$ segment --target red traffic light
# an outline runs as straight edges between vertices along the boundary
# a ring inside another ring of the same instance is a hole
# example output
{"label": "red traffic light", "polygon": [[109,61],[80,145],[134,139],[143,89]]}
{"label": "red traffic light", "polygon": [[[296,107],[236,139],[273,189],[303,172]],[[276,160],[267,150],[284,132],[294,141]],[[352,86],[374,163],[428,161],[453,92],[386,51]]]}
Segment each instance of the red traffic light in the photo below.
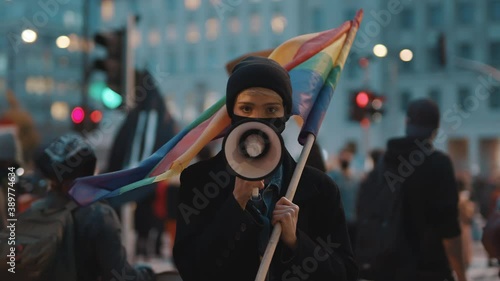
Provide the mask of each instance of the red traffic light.
{"label": "red traffic light", "polygon": [[369,101],[369,97],[367,93],[363,91],[364,92],[359,92],[356,96],[355,100],[357,105],[358,106],[362,108],[366,107],[368,105]]}
{"label": "red traffic light", "polygon": [[97,110],[95,110],[91,112],[90,116],[90,120],[94,123],[99,123],[102,119],[102,115],[101,111]]}
{"label": "red traffic light", "polygon": [[81,107],[76,107],[72,110],[71,114],[71,118],[74,123],[78,124],[82,123],[85,117],[85,113],[83,108]]}

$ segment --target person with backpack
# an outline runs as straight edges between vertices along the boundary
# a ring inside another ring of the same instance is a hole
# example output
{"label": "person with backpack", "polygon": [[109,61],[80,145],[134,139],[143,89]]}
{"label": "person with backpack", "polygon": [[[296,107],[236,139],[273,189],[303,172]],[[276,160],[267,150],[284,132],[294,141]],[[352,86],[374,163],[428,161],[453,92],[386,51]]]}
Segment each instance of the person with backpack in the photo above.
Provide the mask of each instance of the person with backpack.
{"label": "person with backpack", "polygon": [[375,168],[361,185],[358,203],[358,232],[355,253],[360,269],[360,278],[372,280],[431,281],[454,280],[454,274],[458,281],[466,280],[465,269],[463,259],[458,209],[458,191],[452,164],[448,156],[434,148],[432,143],[437,134],[440,118],[439,107],[430,99],[420,99],[410,102],[407,113],[405,137],[390,139],[387,144],[386,152]]}
{"label": "person with backpack", "polygon": [[[12,265],[16,267],[14,275],[1,267],[0,280],[19,280],[26,281],[59,280],[93,281],[100,280],[129,280],[146,281],[155,280],[155,275],[151,268],[145,266],[133,267],[127,262],[125,250],[121,243],[120,228],[120,223],[114,210],[104,202],[98,202],[85,207],[78,207],[75,202],[70,199],[68,192],[72,182],[75,178],[93,175],[96,167],[96,156],[91,146],[87,144],[81,136],[72,133],[61,136],[47,146],[36,159],[36,166],[50,182],[50,188],[47,196],[36,202],[25,212],[18,217],[16,227],[15,259]],[[6,243],[3,231],[0,235],[0,251],[3,257],[3,247]]]}

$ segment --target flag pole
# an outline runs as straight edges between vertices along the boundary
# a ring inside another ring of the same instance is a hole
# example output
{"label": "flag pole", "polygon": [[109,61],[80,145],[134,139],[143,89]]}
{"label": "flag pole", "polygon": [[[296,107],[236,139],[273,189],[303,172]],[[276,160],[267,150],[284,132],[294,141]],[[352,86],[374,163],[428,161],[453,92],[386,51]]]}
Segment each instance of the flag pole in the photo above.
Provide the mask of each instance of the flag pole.
{"label": "flag pole", "polygon": [[[305,166],[313,144],[315,140],[315,136],[310,133],[307,136],[306,141],[303,148],[296,166],[287,191],[285,197],[291,201],[294,196],[303,170]],[[264,281],[266,277],[271,261],[281,234],[281,226],[279,223],[274,226],[272,233],[265,251],[255,280],[258,281]]]}
{"label": "flag pole", "polygon": [[[305,143],[292,177],[285,197],[291,201],[292,201],[308,157],[313,144],[315,140],[315,135],[312,133],[308,133],[306,139]],[[281,234],[281,225],[277,223],[274,227],[259,268],[255,281],[265,281],[266,276],[270,266],[271,261]],[[363,17],[363,11],[359,9],[354,19],[341,52],[337,60],[342,65],[344,65],[360,24]]]}

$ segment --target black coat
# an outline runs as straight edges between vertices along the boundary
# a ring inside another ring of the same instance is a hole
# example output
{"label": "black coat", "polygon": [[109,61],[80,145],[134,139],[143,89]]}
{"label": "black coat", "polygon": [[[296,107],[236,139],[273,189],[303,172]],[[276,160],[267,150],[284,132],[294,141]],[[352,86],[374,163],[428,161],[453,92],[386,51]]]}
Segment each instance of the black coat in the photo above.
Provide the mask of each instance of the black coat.
{"label": "black coat", "polygon": [[[154,272],[149,267],[143,266],[134,267],[128,263],[125,249],[122,245],[121,240],[121,226],[115,211],[107,204],[103,202],[96,202],[88,206],[79,207],[73,211],[74,227],[74,254],[77,277],[77,281],[114,280],[122,278],[125,280],[146,281],[155,280]],[[51,208],[60,208],[68,202],[69,198],[61,193],[50,191],[46,197],[36,203]]]}
{"label": "black coat", "polygon": [[[213,158],[194,164],[183,171],[181,178],[180,199],[176,238],[173,251],[174,261],[184,281],[193,281],[254,280],[260,264],[259,254],[257,248],[257,240],[260,228],[248,211],[242,209],[232,194],[234,187],[234,176],[230,176],[221,152],[220,153]],[[293,201],[300,208],[297,229],[298,248],[293,253],[280,241],[277,246],[270,269],[272,280],[356,280],[357,270],[348,236],[344,214],[337,186],[329,177],[319,170],[306,166],[304,170]],[[296,164],[288,152],[283,159],[284,174],[281,195],[284,196]]]}

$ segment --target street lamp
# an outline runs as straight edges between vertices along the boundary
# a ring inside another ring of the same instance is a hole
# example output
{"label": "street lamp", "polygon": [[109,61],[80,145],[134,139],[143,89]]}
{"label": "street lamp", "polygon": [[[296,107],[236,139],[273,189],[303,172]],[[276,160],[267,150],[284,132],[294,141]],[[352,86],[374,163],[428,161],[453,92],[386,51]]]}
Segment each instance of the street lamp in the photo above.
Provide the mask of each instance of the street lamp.
{"label": "street lamp", "polygon": [[32,43],[36,41],[37,37],[37,33],[34,31],[30,29],[26,29],[21,33],[21,37],[24,42],[28,43]]}
{"label": "street lamp", "polygon": [[405,62],[408,62],[412,60],[413,56],[413,52],[411,50],[407,49],[402,49],[404,50],[401,50],[399,55],[401,60]]}
{"label": "street lamp", "polygon": [[70,38],[68,36],[62,35],[63,36],[59,36],[56,40],[56,46],[62,49],[68,48],[71,42]]}
{"label": "street lamp", "polygon": [[382,58],[386,56],[388,52],[387,47],[384,45],[382,44],[378,44],[373,47],[373,52],[375,56]]}

